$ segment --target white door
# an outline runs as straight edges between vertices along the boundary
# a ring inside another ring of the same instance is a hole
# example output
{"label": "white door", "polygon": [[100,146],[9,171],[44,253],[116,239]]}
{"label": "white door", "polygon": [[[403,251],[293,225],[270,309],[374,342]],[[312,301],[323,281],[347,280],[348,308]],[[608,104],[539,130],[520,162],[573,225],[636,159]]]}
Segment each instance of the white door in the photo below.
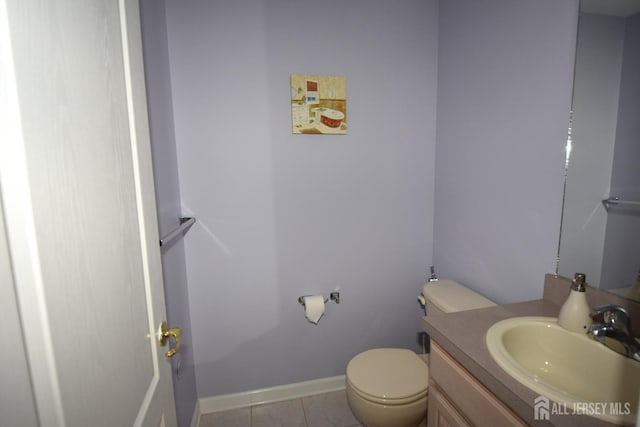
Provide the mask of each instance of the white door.
{"label": "white door", "polygon": [[37,416],[41,426],[171,426],[176,424],[169,360],[164,356],[169,347],[159,347],[158,328],[165,315],[142,60],[138,4],[137,0],[0,0],[0,194],[6,225],[8,249]]}

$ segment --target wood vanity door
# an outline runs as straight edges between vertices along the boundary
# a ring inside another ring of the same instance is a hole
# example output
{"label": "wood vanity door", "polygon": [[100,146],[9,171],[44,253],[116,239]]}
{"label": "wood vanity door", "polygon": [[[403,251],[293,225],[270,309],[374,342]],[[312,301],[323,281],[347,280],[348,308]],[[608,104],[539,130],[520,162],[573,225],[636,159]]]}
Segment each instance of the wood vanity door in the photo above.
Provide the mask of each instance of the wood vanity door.
{"label": "wood vanity door", "polygon": [[429,384],[428,411],[428,427],[469,427],[471,426],[459,411],[447,398],[442,392],[436,382]]}
{"label": "wood vanity door", "polygon": [[[436,343],[432,341],[430,359],[429,380],[430,388],[428,427],[449,425],[454,426],[465,426],[472,425],[480,427],[509,426],[526,426],[527,424],[504,404]],[[432,416],[431,412],[435,412]]]}

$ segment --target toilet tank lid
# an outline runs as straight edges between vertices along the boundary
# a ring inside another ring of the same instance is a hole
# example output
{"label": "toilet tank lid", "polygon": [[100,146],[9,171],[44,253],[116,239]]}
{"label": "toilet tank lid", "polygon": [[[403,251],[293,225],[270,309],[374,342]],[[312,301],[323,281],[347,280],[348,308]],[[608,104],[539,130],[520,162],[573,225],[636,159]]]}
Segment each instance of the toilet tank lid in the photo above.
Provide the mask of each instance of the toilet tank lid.
{"label": "toilet tank lid", "polygon": [[426,300],[434,305],[445,313],[448,313],[495,306],[495,303],[474,291],[453,280],[438,280],[438,281],[426,283],[423,287],[423,294]]}

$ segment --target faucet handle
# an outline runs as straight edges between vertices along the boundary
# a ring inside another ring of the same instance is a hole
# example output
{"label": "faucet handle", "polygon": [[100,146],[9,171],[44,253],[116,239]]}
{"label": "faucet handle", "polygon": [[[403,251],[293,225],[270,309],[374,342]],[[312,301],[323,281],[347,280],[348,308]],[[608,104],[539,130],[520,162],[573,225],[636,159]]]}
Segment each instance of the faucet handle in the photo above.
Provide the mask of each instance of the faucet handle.
{"label": "faucet handle", "polygon": [[608,325],[623,331],[624,332],[629,335],[631,334],[631,326],[629,313],[621,306],[614,304],[603,305],[594,307],[591,316],[594,321]]}

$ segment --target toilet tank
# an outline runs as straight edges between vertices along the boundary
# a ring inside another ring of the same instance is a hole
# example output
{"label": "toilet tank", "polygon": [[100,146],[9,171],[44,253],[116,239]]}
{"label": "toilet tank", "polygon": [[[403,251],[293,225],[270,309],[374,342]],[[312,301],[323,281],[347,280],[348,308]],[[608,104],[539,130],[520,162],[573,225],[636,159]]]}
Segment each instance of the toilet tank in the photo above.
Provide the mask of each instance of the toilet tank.
{"label": "toilet tank", "polygon": [[474,291],[453,280],[438,280],[433,282],[429,282],[424,285],[422,293],[426,302],[426,315],[434,315],[495,306],[495,303]]}

